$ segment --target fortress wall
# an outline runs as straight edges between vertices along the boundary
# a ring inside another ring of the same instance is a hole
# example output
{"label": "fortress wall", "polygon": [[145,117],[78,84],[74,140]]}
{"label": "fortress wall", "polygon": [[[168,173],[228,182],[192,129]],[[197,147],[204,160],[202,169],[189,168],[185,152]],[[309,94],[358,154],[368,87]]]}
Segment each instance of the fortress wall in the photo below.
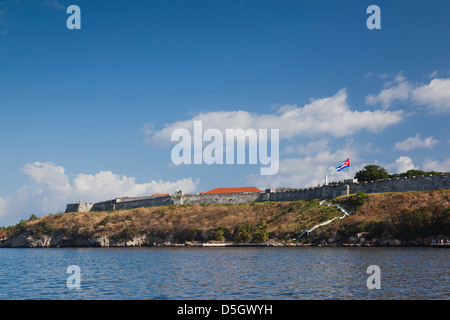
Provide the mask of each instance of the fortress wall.
{"label": "fortress wall", "polygon": [[130,209],[142,207],[148,207],[155,206],[168,205],[172,204],[172,200],[171,196],[162,196],[160,197],[150,198],[127,201],[119,202],[115,204],[115,209]]}
{"label": "fortress wall", "polygon": [[271,192],[269,195],[268,200],[273,201],[293,201],[300,200],[319,199],[332,198],[343,195],[347,195],[350,191],[350,187],[347,185],[336,185],[334,186],[327,186],[311,188],[303,189],[299,189],[280,191]]}
{"label": "fortress wall", "polygon": [[73,204],[67,204],[65,213],[72,212],[78,212],[79,210],[79,204],[77,203]]}
{"label": "fortress wall", "polygon": [[157,206],[174,204],[178,205],[185,204],[232,204],[269,201],[290,201],[316,199],[328,199],[343,195],[352,194],[359,192],[370,193],[420,191],[443,189],[450,189],[450,173],[431,176],[420,176],[416,177],[387,179],[368,182],[334,185],[311,188],[269,192],[227,193],[203,193],[185,194],[181,191],[176,192],[168,196],[116,202],[116,200],[110,200],[93,204],[85,203],[68,204],[66,210],[68,212],[104,211],[118,209],[128,209],[142,207]]}
{"label": "fortress wall", "polygon": [[113,204],[114,204],[115,201],[113,200],[107,200],[109,201],[98,202],[100,203],[95,203],[92,208],[91,211],[104,211],[113,210],[114,208]]}
{"label": "fortress wall", "polygon": [[190,204],[194,205],[197,204],[233,204],[255,202],[262,201],[264,193],[254,192],[247,193],[221,193],[199,194],[185,194],[181,196],[181,198],[174,198],[174,204]]}
{"label": "fortress wall", "polygon": [[395,192],[416,191],[421,191],[443,189],[450,189],[450,173],[442,174],[430,176],[422,176],[403,178],[386,179],[369,182],[363,182],[350,185],[350,193],[355,193],[359,192],[370,193]]}

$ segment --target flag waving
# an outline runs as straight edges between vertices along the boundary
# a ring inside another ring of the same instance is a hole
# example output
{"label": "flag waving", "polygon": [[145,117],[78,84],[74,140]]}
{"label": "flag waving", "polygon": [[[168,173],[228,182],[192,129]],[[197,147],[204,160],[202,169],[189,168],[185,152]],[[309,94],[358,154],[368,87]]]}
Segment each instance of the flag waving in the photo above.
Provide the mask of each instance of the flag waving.
{"label": "flag waving", "polygon": [[343,162],[338,166],[336,168],[337,171],[339,171],[347,167],[350,167],[350,158],[349,158]]}

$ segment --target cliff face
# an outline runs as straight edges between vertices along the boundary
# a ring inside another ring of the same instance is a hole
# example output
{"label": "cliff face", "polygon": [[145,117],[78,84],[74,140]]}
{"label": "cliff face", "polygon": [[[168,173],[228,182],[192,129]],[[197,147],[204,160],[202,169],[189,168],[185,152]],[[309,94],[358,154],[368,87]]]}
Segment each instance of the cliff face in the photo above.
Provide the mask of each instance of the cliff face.
{"label": "cliff face", "polygon": [[333,207],[320,205],[319,200],[253,203],[226,205],[175,205],[125,210],[64,213],[49,215],[32,221],[22,222],[15,226],[6,228],[9,239],[0,241],[0,247],[114,247],[194,245],[198,243],[268,243],[284,245],[325,245],[334,246],[349,245],[366,246],[429,245],[434,238],[446,239],[450,234],[450,190],[431,191],[350,195],[327,200],[348,209],[350,215],[341,220],[338,219],[298,239],[304,231],[336,217],[342,216],[342,212]]}
{"label": "cliff face", "polygon": [[105,236],[100,237],[86,238],[82,236],[74,237],[63,237],[59,235],[54,236],[46,235],[37,236],[28,231],[22,233],[3,242],[1,246],[3,247],[20,248],[33,248],[56,247],[130,247],[149,246],[158,245],[155,243],[150,243],[148,237],[144,236],[138,236],[132,239],[124,241],[116,241]]}

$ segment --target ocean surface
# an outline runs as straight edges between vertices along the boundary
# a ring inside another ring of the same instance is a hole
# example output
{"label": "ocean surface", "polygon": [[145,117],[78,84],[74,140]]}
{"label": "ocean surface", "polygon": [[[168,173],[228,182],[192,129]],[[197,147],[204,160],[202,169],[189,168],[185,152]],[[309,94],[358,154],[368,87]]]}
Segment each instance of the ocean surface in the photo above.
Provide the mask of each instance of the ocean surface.
{"label": "ocean surface", "polygon": [[[387,300],[408,299],[450,299],[449,267],[450,263],[450,250],[443,248],[331,248],[327,247],[211,248],[50,248],[26,249],[0,248],[0,299],[22,300],[27,299],[78,300],[147,299],[170,300],[174,299],[217,300],[271,299],[275,300],[324,299],[382,299]],[[366,271],[371,264],[379,267],[379,289],[369,289],[366,282],[373,274]]]}

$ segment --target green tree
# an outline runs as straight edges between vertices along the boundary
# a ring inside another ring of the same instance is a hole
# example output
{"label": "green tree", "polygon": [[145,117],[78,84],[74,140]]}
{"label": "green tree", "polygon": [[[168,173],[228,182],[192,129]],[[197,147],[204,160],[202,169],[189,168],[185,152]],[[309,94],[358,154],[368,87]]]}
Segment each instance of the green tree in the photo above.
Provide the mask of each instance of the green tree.
{"label": "green tree", "polygon": [[415,169],[411,169],[407,171],[399,174],[394,174],[390,175],[391,178],[402,177],[409,177],[427,175],[432,175],[441,174],[441,172],[437,172],[433,171],[427,172]]}
{"label": "green tree", "polygon": [[388,178],[389,176],[388,172],[383,168],[377,165],[366,165],[363,169],[359,171],[355,174],[355,178],[357,178],[359,182],[366,181],[371,181]]}
{"label": "green tree", "polygon": [[238,243],[244,243],[249,242],[252,238],[252,234],[254,230],[254,228],[250,223],[247,223],[240,225],[235,232],[234,241]]}
{"label": "green tree", "polygon": [[252,239],[251,241],[255,243],[263,243],[267,241],[269,237],[267,230],[268,230],[268,225],[266,221],[261,221],[257,226],[257,230],[253,232]]}

